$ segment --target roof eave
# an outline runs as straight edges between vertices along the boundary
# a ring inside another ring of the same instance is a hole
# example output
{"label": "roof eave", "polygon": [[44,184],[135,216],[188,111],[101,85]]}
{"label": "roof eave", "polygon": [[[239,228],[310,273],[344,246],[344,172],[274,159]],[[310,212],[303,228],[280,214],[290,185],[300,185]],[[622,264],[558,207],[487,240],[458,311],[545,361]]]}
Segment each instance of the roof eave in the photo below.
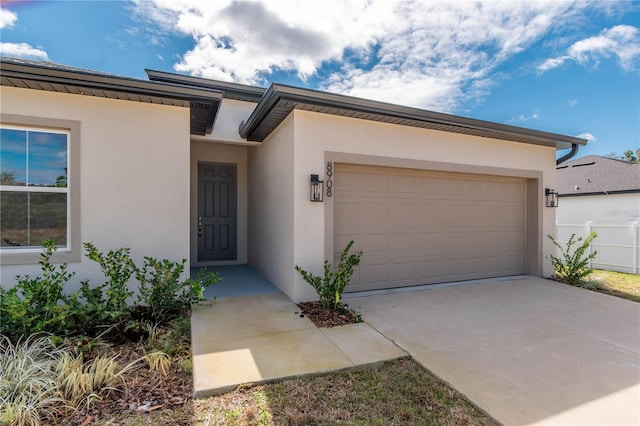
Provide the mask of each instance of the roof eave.
{"label": "roof eave", "polygon": [[181,85],[185,85],[195,87],[207,88],[223,92],[223,97],[238,100],[256,103],[260,100],[266,91],[264,88],[234,83],[218,81],[209,79],[148,69],[145,69],[145,72],[150,81],[166,82]]}
{"label": "roof eave", "polygon": [[[2,58],[0,62],[1,85],[28,88],[35,86],[41,90],[73,93],[81,95],[109,97],[105,94],[109,92],[127,95],[126,100],[150,103],[158,103],[190,108],[192,120],[194,116],[193,108],[206,109],[208,115],[200,114],[202,122],[192,123],[192,129],[204,127],[204,132],[211,133],[220,103],[223,97],[222,92],[212,89],[189,87],[168,83],[147,81],[125,77],[115,76],[93,73],[86,71],[65,69],[51,65],[44,66],[32,63],[25,63],[7,58]],[[193,134],[206,134],[198,130]]]}
{"label": "roof eave", "polygon": [[408,120],[414,120],[421,123],[431,123],[438,126],[449,126],[453,129],[457,129],[459,133],[482,132],[490,132],[501,135],[503,139],[509,140],[526,138],[539,145],[552,146],[558,149],[570,148],[574,144],[585,145],[587,140],[579,138],[507,125],[457,116],[370,100],[298,88],[273,83],[264,95],[249,118],[239,127],[241,137],[261,142],[265,137],[255,137],[255,132],[276,106],[284,102],[302,103],[349,112],[355,112]]}

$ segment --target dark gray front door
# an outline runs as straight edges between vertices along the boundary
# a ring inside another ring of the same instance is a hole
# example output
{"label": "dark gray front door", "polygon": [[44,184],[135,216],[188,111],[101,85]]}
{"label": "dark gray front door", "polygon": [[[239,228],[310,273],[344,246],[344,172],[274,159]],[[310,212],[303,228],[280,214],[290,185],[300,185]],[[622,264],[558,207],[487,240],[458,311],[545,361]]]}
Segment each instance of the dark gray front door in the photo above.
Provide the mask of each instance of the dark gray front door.
{"label": "dark gray front door", "polygon": [[231,260],[236,258],[236,165],[229,164],[199,163],[198,168],[198,260]]}

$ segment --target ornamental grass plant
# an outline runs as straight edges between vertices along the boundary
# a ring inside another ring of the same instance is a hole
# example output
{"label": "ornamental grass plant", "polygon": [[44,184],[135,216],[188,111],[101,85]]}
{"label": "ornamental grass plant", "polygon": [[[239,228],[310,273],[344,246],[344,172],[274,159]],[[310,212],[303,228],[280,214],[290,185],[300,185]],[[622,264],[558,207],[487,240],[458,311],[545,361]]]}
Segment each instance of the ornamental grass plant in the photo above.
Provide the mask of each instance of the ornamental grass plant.
{"label": "ornamental grass plant", "polygon": [[58,390],[56,370],[59,361],[63,355],[64,351],[56,347],[49,336],[38,334],[34,334],[13,344],[5,335],[0,335],[0,425],[38,425],[44,422],[51,422],[60,410],[65,408],[65,403]]}

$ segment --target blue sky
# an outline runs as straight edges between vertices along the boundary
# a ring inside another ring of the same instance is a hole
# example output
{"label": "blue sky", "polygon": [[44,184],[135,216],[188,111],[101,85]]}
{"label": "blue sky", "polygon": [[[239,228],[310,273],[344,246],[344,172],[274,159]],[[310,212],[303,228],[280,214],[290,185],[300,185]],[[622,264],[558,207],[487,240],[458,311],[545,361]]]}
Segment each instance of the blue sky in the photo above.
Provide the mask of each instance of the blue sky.
{"label": "blue sky", "polygon": [[248,2],[189,0],[128,1],[0,1],[0,52],[4,55],[57,62],[61,64],[145,79],[144,68],[168,71],[267,87],[272,81],[334,92],[591,139],[579,156],[640,149],[640,1],[541,1],[511,2],[327,0]]}
{"label": "blue sky", "polygon": [[1,137],[0,152],[0,173],[11,173],[17,184],[21,186],[25,184],[32,185],[54,186],[58,177],[66,175],[67,159],[67,135],[62,133],[30,131],[2,128],[0,132]]}

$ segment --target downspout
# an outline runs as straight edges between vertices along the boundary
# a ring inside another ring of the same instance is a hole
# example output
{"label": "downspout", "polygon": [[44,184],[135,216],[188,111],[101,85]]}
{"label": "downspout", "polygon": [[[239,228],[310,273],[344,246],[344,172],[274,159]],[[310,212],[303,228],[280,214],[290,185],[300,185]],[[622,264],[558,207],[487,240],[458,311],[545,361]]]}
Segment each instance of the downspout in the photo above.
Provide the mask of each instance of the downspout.
{"label": "downspout", "polygon": [[558,165],[568,160],[574,156],[578,153],[579,145],[575,143],[572,143],[571,151],[563,156],[556,160],[556,165]]}

